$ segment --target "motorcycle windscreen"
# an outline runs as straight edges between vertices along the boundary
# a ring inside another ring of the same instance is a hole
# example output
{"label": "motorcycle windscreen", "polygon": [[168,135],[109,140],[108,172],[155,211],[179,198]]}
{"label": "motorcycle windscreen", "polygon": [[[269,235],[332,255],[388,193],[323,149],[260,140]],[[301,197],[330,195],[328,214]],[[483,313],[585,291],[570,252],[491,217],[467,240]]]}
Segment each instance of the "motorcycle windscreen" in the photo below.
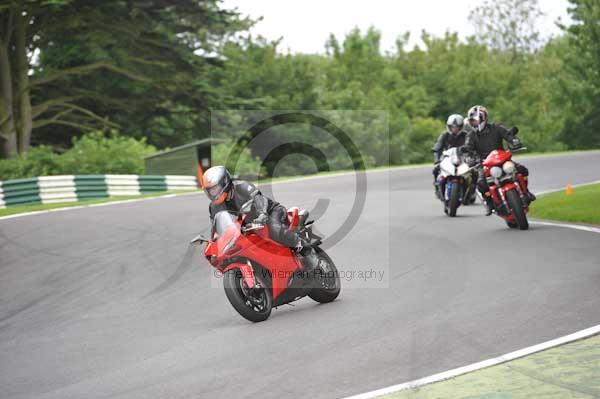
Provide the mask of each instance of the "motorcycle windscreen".
{"label": "motorcycle windscreen", "polygon": [[219,252],[222,253],[228,249],[227,247],[232,245],[240,234],[240,228],[236,216],[227,211],[220,211],[214,216],[213,233],[213,239],[217,241]]}
{"label": "motorcycle windscreen", "polygon": [[226,230],[232,225],[236,225],[237,219],[234,215],[227,211],[220,211],[214,216],[213,227],[213,232],[218,234],[219,236],[223,235]]}

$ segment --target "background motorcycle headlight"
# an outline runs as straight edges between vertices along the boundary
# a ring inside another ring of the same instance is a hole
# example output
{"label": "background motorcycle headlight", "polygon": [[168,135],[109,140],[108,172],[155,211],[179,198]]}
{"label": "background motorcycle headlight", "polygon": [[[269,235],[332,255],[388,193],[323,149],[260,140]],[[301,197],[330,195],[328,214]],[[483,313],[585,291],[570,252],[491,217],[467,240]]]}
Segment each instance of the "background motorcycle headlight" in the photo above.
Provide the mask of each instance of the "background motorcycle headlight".
{"label": "background motorcycle headlight", "polygon": [[502,173],[502,169],[499,167],[496,166],[491,168],[490,173],[492,177],[497,178],[501,177],[503,172]]}
{"label": "background motorcycle headlight", "polygon": [[504,163],[502,167],[505,173],[508,174],[513,174],[516,170],[515,164],[513,162],[509,161],[508,161]]}

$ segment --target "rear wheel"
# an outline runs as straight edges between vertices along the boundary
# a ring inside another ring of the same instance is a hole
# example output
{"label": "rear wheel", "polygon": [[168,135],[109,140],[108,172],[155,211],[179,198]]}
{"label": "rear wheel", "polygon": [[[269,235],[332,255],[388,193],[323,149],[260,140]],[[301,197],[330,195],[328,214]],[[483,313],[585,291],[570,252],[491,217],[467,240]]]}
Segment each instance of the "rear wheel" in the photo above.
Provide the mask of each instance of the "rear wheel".
{"label": "rear wheel", "polygon": [[474,203],[475,203],[477,197],[476,193],[476,189],[475,186],[472,181],[468,181],[466,185],[466,193],[465,198],[466,196],[465,204],[469,204],[470,205]]}
{"label": "rear wheel", "polygon": [[338,271],[332,259],[321,248],[316,248],[316,251],[319,258],[319,269],[314,271],[314,280],[317,285],[312,289],[308,295],[310,298],[320,303],[326,303],[334,301],[339,295],[341,288],[341,283]]}
{"label": "rear wheel", "polygon": [[516,191],[517,190],[511,190],[506,193],[506,198],[509,206],[515,218],[516,224],[520,230],[527,230],[529,226],[527,218],[525,213],[523,207],[520,197]]}
{"label": "rear wheel", "polygon": [[238,313],[247,320],[254,322],[258,322],[266,320],[270,315],[272,308],[272,296],[270,290],[267,286],[262,278],[259,274],[255,274],[255,281],[257,285],[254,289],[249,289],[242,277],[242,272],[238,269],[233,269],[228,271],[224,275],[223,283],[226,295],[231,304]]}
{"label": "rear wheel", "polygon": [[460,192],[460,183],[456,182],[453,182],[452,185],[451,189],[450,198],[448,202],[448,215],[451,217],[455,217],[460,201],[459,202]]}

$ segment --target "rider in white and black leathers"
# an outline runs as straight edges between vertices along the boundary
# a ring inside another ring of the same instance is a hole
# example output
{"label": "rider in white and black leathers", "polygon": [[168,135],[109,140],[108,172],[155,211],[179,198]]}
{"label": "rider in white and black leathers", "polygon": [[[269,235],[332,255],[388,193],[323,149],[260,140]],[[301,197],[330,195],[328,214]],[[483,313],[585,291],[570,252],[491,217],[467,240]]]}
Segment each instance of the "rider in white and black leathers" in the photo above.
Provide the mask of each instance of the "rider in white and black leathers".
{"label": "rider in white and black leathers", "polygon": [[439,196],[439,191],[438,187],[439,183],[437,179],[440,172],[440,162],[443,151],[455,147],[459,148],[464,146],[468,132],[465,130],[464,119],[460,114],[453,114],[448,117],[446,124],[446,130],[441,133],[436,142],[432,148],[434,160],[433,177],[434,175],[434,187],[436,196]]}
{"label": "rider in white and black leathers", "polygon": [[[508,129],[501,125],[490,123],[488,121],[488,113],[487,108],[477,105],[470,108],[467,115],[468,122],[472,129],[467,136],[465,146],[465,150],[473,156],[474,162],[479,163],[482,161],[494,150],[499,149],[504,149],[503,140],[509,142],[513,148],[522,147],[521,141],[516,135],[518,132],[518,128]],[[491,215],[493,208],[493,201],[488,193],[489,189],[483,169],[483,167],[479,164],[477,186],[479,191],[483,197],[485,202],[487,216]],[[513,161],[518,172],[527,179],[529,173],[526,167]],[[536,198],[528,189],[526,194],[530,202],[535,200]]]}
{"label": "rider in white and black leathers", "polygon": [[202,176],[202,186],[207,196],[211,201],[209,208],[209,213],[212,221],[217,212],[225,210],[239,213],[242,206],[251,200],[253,205],[246,214],[246,221],[257,224],[268,225],[270,238],[286,246],[294,249],[301,256],[308,271],[314,269],[318,263],[318,258],[309,241],[301,237],[295,232],[289,229],[289,223],[286,208],[277,202],[263,195],[255,185],[242,180],[234,180],[224,166],[215,166],[208,169]]}

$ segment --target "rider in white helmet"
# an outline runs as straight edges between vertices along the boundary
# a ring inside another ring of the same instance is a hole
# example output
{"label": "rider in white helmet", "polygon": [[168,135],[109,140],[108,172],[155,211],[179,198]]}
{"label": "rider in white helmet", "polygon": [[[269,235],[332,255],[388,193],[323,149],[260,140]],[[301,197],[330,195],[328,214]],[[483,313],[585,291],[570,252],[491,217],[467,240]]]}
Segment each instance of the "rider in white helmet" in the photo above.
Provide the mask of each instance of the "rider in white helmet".
{"label": "rider in white helmet", "polygon": [[439,198],[439,187],[438,176],[440,172],[440,168],[439,164],[443,151],[453,147],[460,147],[464,146],[466,140],[467,132],[465,129],[464,118],[458,114],[453,114],[448,117],[446,124],[446,129],[440,135],[432,148],[434,159],[434,166],[433,170],[434,182],[434,188],[436,196]]}

